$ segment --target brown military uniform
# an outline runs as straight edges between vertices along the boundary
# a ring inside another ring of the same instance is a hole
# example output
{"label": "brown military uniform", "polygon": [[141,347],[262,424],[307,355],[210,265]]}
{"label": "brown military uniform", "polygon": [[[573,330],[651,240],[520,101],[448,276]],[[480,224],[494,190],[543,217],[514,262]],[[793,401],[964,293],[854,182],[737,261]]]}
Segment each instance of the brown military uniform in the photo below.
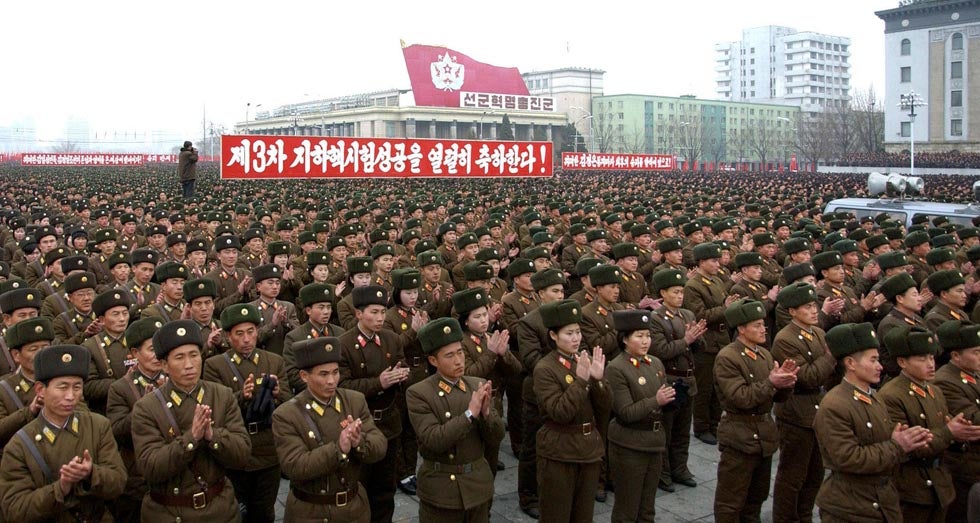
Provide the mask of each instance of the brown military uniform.
{"label": "brown military uniform", "polygon": [[351,294],[346,294],[337,304],[337,320],[340,325],[345,331],[354,328],[357,323],[356,313]]}
{"label": "brown military uniform", "polygon": [[606,380],[582,380],[576,376],[575,361],[567,358],[558,351],[553,351],[540,359],[533,372],[533,386],[544,425],[537,433],[538,487],[541,521],[592,522],[594,498],[599,479],[600,463],[604,454],[605,445],[597,424],[608,418],[612,402],[611,394]]}
{"label": "brown military uniform", "polygon": [[220,316],[220,313],[225,307],[246,301],[246,297],[238,292],[238,286],[244,278],[250,275],[250,272],[239,267],[234,270],[234,273],[230,273],[219,266],[205,275],[205,278],[210,279],[216,283],[217,296],[215,299],[215,314]]}
{"label": "brown military uniform", "polygon": [[[284,341],[286,334],[301,325],[297,318],[296,307],[293,303],[282,300],[276,300],[269,304],[260,298],[250,303],[258,308],[262,316],[262,322],[259,328],[257,345],[267,351],[282,356]],[[274,325],[273,316],[278,309],[283,307],[286,309],[286,319],[282,324]]]}
{"label": "brown military uniform", "polygon": [[608,453],[610,478],[616,486],[616,497],[612,518],[616,521],[654,521],[657,484],[660,478],[666,442],[665,432],[661,419],[662,410],[656,399],[657,392],[669,379],[660,360],[652,356],[634,357],[622,351],[607,367],[606,371],[612,402],[612,416],[608,429],[609,448]]}
{"label": "brown military uniform", "polygon": [[[974,424],[980,424],[980,377],[973,373],[965,372],[951,362],[937,370],[933,384],[942,391],[950,417],[962,413],[966,419]],[[953,520],[965,520],[970,487],[980,480],[980,447],[970,444],[959,443],[954,441],[947,450],[943,460],[952,477],[956,496],[948,511],[948,519]]]}
{"label": "brown military uniform", "polygon": [[[881,321],[876,330],[878,339],[883,339],[889,331],[896,327],[904,325],[911,327],[914,326],[924,329],[928,329],[924,321],[920,316],[914,314],[910,316],[906,315],[897,309],[893,307]],[[887,349],[883,345],[879,350],[880,360],[885,372],[890,377],[898,376],[901,371],[896,359],[890,355]],[[885,382],[885,376],[883,375],[882,387]]]}
{"label": "brown military uniform", "polygon": [[141,313],[141,318],[155,318],[160,319],[162,324],[164,324],[181,319],[184,308],[187,304],[182,301],[175,305],[171,305],[162,300],[158,303],[155,303],[144,308]]}
{"label": "brown military uniform", "polygon": [[972,325],[973,323],[968,314],[964,311],[960,309],[955,309],[946,304],[941,301],[937,301],[936,305],[927,313],[923,319],[926,326],[929,330],[935,333],[939,326],[946,321],[960,321],[965,325]]}
{"label": "brown military uniform", "polygon": [[30,412],[29,407],[35,396],[34,389],[34,382],[26,378],[20,371],[4,375],[0,382],[0,447],[6,446],[17,431],[32,421],[36,416]]}
{"label": "brown military uniform", "polygon": [[138,285],[135,280],[130,280],[124,288],[132,294],[132,305],[130,309],[130,318],[138,318],[142,317],[142,311],[155,303],[159,293],[159,286],[155,283],[149,283],[144,286]]}
{"label": "brown military uniform", "polygon": [[708,330],[702,338],[704,345],[703,350],[699,350],[694,353],[694,370],[699,392],[693,399],[693,429],[695,434],[708,433],[716,433],[721,414],[721,408],[715,388],[713,371],[716,354],[723,347],[729,344],[731,340],[724,316],[726,295],[723,282],[717,277],[709,277],[700,273],[687,281],[684,291],[684,306],[695,314],[696,319],[706,321]]}
{"label": "brown military uniform", "polygon": [[39,315],[47,317],[51,319],[68,310],[70,306],[64,292],[57,291],[44,298]]}
{"label": "brown military uniform", "polygon": [[638,306],[639,302],[648,294],[647,284],[642,275],[637,272],[633,272],[629,273],[621,268],[622,276],[622,281],[619,285],[620,290],[619,301],[623,304],[629,304],[634,307]]}
{"label": "brown military uniform", "polygon": [[133,365],[127,373],[114,381],[109,388],[106,406],[106,415],[112,425],[112,431],[128,475],[125,491],[121,497],[115,501],[111,510],[117,521],[139,521],[141,504],[144,496],[147,492],[146,482],[136,464],[136,458],[133,445],[131,416],[134,405],[137,401],[159,385],[160,377],[146,376]]}
{"label": "brown military uniform", "polygon": [[[359,470],[363,464],[372,463],[382,458],[385,452],[387,440],[375,425],[363,395],[355,391],[338,389],[330,402],[322,403],[306,389],[274,411],[272,425],[278,457],[283,473],[290,481],[290,492],[286,500],[285,521],[331,520],[365,523],[371,520],[366,490],[358,482]],[[345,455],[336,444],[345,425],[347,416],[362,420],[361,443]]]}
{"label": "brown military uniform", "polygon": [[775,521],[811,521],[816,496],[824,477],[824,470],[819,448],[813,428],[813,421],[837,363],[825,341],[824,331],[818,328],[804,329],[795,323],[791,323],[778,332],[774,339],[772,353],[777,362],[793,360],[799,368],[794,393],[782,403],[776,404],[774,408],[779,432],[780,458],[774,483],[773,508]]}
{"label": "brown military uniform", "polygon": [[832,285],[828,280],[824,279],[819,282],[816,286],[818,298],[818,308],[822,306],[823,302],[827,299],[836,299],[840,298],[844,300],[844,306],[839,315],[835,317],[828,317],[829,322],[825,327],[828,329],[835,325],[845,323],[860,323],[865,320],[866,312],[860,303],[859,298],[853,289],[846,285],[836,286]]}
{"label": "brown military uniform", "polygon": [[[243,468],[250,458],[251,444],[243,423],[240,408],[232,391],[223,385],[202,380],[189,394],[179,391],[169,382],[137,401],[132,411],[132,437],[138,467],[146,481],[149,492],[142,502],[142,521],[152,523],[172,523],[179,517],[182,522],[233,522],[239,519],[238,504],[231,484],[226,475],[226,468]],[[195,408],[198,403],[212,407],[213,440],[194,441],[191,431]]]}
{"label": "brown military uniform", "polygon": [[525,437],[524,432],[524,420],[523,411],[524,407],[523,393],[525,389],[525,381],[530,378],[534,368],[527,365],[527,361],[521,356],[523,353],[518,344],[518,323],[540,305],[535,293],[526,296],[516,289],[504,295],[501,301],[501,316],[497,323],[510,332],[510,350],[518,354],[524,366],[522,373],[507,380],[504,385],[508,403],[506,418],[506,424],[513,447],[534,437],[533,433]]}
{"label": "brown military uniform", "polygon": [[361,392],[366,398],[375,423],[388,440],[387,450],[382,460],[361,468],[360,479],[367,491],[371,507],[371,517],[374,522],[391,520],[394,509],[394,497],[396,469],[397,439],[402,431],[402,417],[397,401],[399,386],[393,386],[383,390],[379,377],[382,371],[404,361],[404,355],[396,333],[383,329],[372,337],[365,336],[356,325],[339,337],[342,354],[340,365],[341,380],[339,386]]}
{"label": "brown military uniform", "polygon": [[83,315],[79,313],[72,307],[67,311],[59,315],[52,320],[53,329],[55,334],[55,338],[51,344],[72,344],[81,345],[85,339],[85,330],[96,318],[95,313],[91,312],[87,315]]}
{"label": "brown military uniform", "polygon": [[450,299],[444,298],[440,301],[435,300],[433,292],[436,287],[425,281],[419,291],[419,296],[417,302],[417,306],[422,310],[426,311],[429,315],[430,319],[436,319],[442,317],[448,317],[451,313],[452,303]]}
{"label": "brown military uniform", "polygon": [[[396,305],[387,309],[384,322],[383,329],[393,332],[397,334],[407,363],[411,370],[407,382],[401,387],[405,389],[423,380],[428,374],[427,359],[423,353],[415,331],[412,327],[412,321],[419,312],[416,308],[409,309]],[[414,475],[417,468],[417,458],[418,452],[417,439],[413,428],[410,422],[404,395],[399,393],[398,399],[402,420],[402,433],[398,440],[398,478],[404,478]]]}
{"label": "brown military uniform", "polygon": [[[503,356],[499,356],[489,349],[489,337],[485,334],[481,336],[477,336],[465,330],[461,344],[465,354],[465,375],[491,381],[493,385],[493,395],[494,409],[498,416],[503,416],[503,404],[504,386],[508,379],[514,379],[522,374],[523,367],[517,356],[509,350],[505,351]],[[499,446],[499,442],[495,444],[487,443],[487,460],[495,477],[497,467]]]}
{"label": "brown military uniform", "polygon": [[420,382],[407,390],[407,401],[411,422],[418,436],[419,450],[423,460],[418,472],[418,496],[420,500],[419,521],[424,522],[450,521],[462,516],[464,521],[483,522],[489,521],[489,505],[493,495],[493,469],[486,460],[486,455],[493,449],[499,448],[504,432],[503,422],[495,409],[491,409],[488,417],[475,419],[471,422],[464,415],[473,393],[485,380],[465,375],[455,384],[448,382],[437,373]]}
{"label": "brown military uniform", "polygon": [[84,381],[83,388],[85,399],[90,410],[105,415],[109,389],[113,382],[126,374],[129,367],[134,366],[136,361],[129,358],[130,352],[126,344],[124,335],[114,340],[106,331],[102,330],[95,335],[85,340],[82,344],[91,354],[88,379]]}
{"label": "brown military uniform", "polygon": [[[54,426],[41,416],[28,423],[4,448],[0,471],[0,507],[5,521],[44,521],[61,522],[90,521],[113,522],[106,506],[122,493],[126,482],[126,471],[117,449],[108,420],[101,415],[77,410],[68,420],[65,427]],[[58,482],[59,469],[71,460],[83,455],[86,449],[91,454],[93,465],[90,477],[74,485],[68,495],[63,494]],[[42,457],[45,463],[39,463],[38,457]]]}
{"label": "brown military uniform", "polygon": [[583,307],[580,326],[582,334],[582,348],[590,351],[596,346],[601,347],[608,361],[614,359],[621,351],[617,338],[617,333],[613,325],[611,313],[615,311],[622,310],[626,308],[622,303],[604,303],[600,299]]}
{"label": "brown military uniform", "polygon": [[763,347],[748,347],[737,339],[719,352],[714,365],[714,373],[720,401],[725,411],[718,429],[718,441],[721,457],[718,466],[718,484],[715,492],[714,515],[717,522],[758,520],[762,504],[769,495],[772,456],[778,448],[779,436],[776,425],[770,415],[774,402],[782,401],[793,391],[776,389],[767,378],[775,365],[772,355]]}
{"label": "brown military uniform", "polygon": [[928,447],[910,453],[909,460],[901,464],[895,478],[904,518],[909,521],[926,521],[931,517],[943,520],[946,509],[956,495],[950,472],[939,464],[945,450],[953,443],[952,435],[946,427],[946,417],[949,413],[941,389],[927,383],[917,383],[902,372],[883,386],[879,394],[881,401],[886,405],[892,424],[899,423],[928,428],[934,436]]}
{"label": "brown military uniform", "polygon": [[697,381],[694,375],[694,360],[693,351],[703,343],[700,339],[689,347],[684,340],[687,324],[697,321],[693,312],[686,309],[672,311],[662,305],[652,312],[651,321],[651,339],[650,354],[658,358],[664,366],[667,382],[672,384],[679,381],[687,385],[688,389],[686,401],[675,400],[670,408],[662,411],[661,419],[664,429],[666,451],[663,460],[661,480],[669,484],[673,478],[687,479],[693,476],[688,467],[689,449],[692,415],[692,400],[698,394]]}
{"label": "brown military uniform", "polygon": [[771,288],[777,285],[782,275],[782,268],[776,260],[774,259],[763,256],[762,275],[760,282],[768,288]]}

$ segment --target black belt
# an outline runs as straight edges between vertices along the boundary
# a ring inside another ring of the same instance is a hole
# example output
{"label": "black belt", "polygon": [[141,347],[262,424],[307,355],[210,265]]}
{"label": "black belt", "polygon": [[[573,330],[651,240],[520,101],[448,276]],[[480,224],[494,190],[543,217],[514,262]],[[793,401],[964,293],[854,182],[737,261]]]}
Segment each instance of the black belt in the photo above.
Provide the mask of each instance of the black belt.
{"label": "black belt", "polygon": [[569,434],[581,434],[586,436],[590,435],[595,427],[594,423],[590,422],[578,424],[561,424],[548,420],[546,420],[543,425],[557,432]]}
{"label": "black belt", "polygon": [[934,469],[939,468],[940,462],[938,458],[931,459],[923,458],[919,458],[917,459],[911,459],[905,463],[913,467],[927,469]]}
{"label": "black belt", "polygon": [[246,428],[249,434],[252,435],[256,434],[263,430],[271,428],[271,423],[267,421],[261,422],[254,422],[246,423]]}
{"label": "black belt", "polygon": [[631,423],[619,423],[622,427],[634,430],[645,430],[660,431],[662,427],[661,421],[648,421],[643,421]]}
{"label": "black belt", "polygon": [[757,414],[735,413],[725,411],[723,417],[727,418],[733,421],[754,422],[761,422],[770,419],[768,414]]}
{"label": "black belt", "polygon": [[833,474],[839,478],[846,481],[859,483],[865,485],[880,486],[884,486],[888,484],[892,481],[892,477],[890,476],[865,475],[844,473],[842,472],[834,471]]}
{"label": "black belt", "polygon": [[728,330],[728,328],[726,324],[721,324],[713,327],[709,327],[709,330],[715,330],[724,332]]}
{"label": "black belt", "polygon": [[433,470],[436,471],[448,472],[457,474],[470,473],[474,470],[475,466],[478,462],[476,461],[460,465],[458,464],[447,464],[430,460],[424,460],[431,465]]}
{"label": "black belt", "polygon": [[806,388],[800,387],[798,388],[794,388],[794,394],[799,395],[811,395],[820,394],[823,390],[819,388]]}
{"label": "black belt", "polygon": [[358,485],[356,482],[351,489],[330,494],[315,494],[303,491],[297,488],[291,488],[293,495],[301,501],[308,503],[320,505],[328,505],[332,506],[343,507],[347,505],[351,499],[355,497],[358,491]]}
{"label": "black belt", "polygon": [[693,369],[684,370],[674,369],[665,369],[665,373],[670,376],[678,377],[682,377],[689,378],[694,376]]}
{"label": "black belt", "polygon": [[220,481],[213,484],[202,491],[194,494],[182,495],[172,495],[161,492],[151,491],[149,493],[152,500],[164,506],[193,508],[195,510],[202,510],[221,493],[224,487],[224,481]]}

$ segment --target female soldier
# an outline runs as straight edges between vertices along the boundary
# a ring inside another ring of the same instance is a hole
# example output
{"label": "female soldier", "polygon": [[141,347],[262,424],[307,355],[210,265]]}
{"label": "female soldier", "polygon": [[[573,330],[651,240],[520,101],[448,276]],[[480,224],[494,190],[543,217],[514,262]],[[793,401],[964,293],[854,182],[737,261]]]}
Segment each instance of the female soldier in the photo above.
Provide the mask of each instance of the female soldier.
{"label": "female soldier", "polygon": [[665,448],[665,433],[661,424],[661,408],[674,400],[675,389],[667,383],[663,364],[660,360],[647,354],[651,345],[650,312],[645,310],[613,311],[613,321],[622,351],[607,368],[609,386],[612,397],[612,419],[608,428],[609,448],[609,468],[612,481],[617,486],[612,518],[613,522],[655,521],[655,499]]}
{"label": "female soldier", "polygon": [[538,402],[543,425],[537,434],[536,447],[538,462],[538,486],[540,501],[540,523],[592,522],[600,464],[604,454],[604,443],[597,426],[607,418],[612,400],[604,377],[605,357],[600,347],[593,348],[592,357],[585,351],[579,352],[582,336],[580,327],[581,307],[576,300],[562,300],[539,306],[542,322],[549,331],[549,337],[555,349],[540,359],[533,372],[533,389]]}

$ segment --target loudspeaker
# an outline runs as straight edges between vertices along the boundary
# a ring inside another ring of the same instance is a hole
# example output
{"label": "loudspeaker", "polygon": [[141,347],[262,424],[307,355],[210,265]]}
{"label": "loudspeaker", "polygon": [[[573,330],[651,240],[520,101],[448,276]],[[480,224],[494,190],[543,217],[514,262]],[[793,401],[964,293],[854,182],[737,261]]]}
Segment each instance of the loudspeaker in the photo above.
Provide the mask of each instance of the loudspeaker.
{"label": "loudspeaker", "polygon": [[974,199],[976,202],[980,202],[980,181],[976,181],[973,185],[973,189]]}
{"label": "loudspeaker", "polygon": [[871,196],[875,196],[879,194],[884,193],[887,189],[888,176],[875,172],[871,172],[868,177],[868,191]]}
{"label": "loudspeaker", "polygon": [[908,177],[897,174],[893,174],[885,175],[880,173],[872,172],[868,178],[868,191],[873,196],[884,193],[890,196],[901,196],[907,194],[911,195],[920,194],[924,189],[924,181],[918,177]]}
{"label": "loudspeaker", "polygon": [[924,180],[919,177],[904,177],[906,182],[905,194],[918,195],[922,193],[924,189]]}

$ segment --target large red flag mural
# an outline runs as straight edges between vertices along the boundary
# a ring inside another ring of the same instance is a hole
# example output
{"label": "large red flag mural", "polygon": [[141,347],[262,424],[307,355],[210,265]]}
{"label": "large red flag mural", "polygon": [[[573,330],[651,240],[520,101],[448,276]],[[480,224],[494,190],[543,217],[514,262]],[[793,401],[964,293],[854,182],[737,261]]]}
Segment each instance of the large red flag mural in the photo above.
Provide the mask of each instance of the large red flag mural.
{"label": "large red flag mural", "polygon": [[416,105],[421,106],[460,107],[460,91],[512,95],[530,95],[518,69],[511,67],[499,67],[477,61],[466,55],[444,47],[421,45],[417,44],[402,48]]}

